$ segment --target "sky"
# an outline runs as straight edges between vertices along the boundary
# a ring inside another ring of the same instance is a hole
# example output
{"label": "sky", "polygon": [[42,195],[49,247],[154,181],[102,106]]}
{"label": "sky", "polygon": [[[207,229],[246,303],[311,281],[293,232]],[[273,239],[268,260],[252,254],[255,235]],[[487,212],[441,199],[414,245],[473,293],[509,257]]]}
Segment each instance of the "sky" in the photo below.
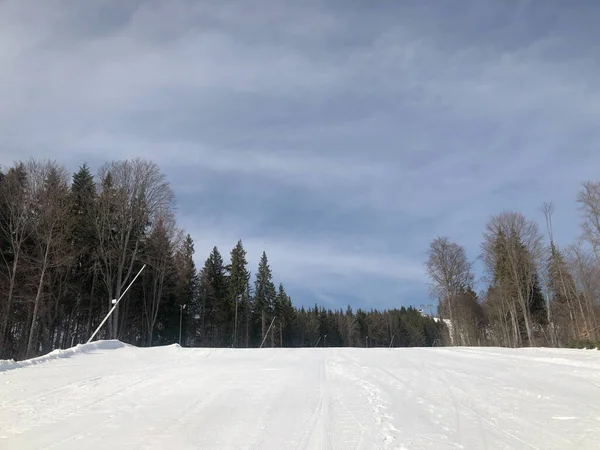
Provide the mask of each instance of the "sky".
{"label": "sky", "polygon": [[234,1],[148,0],[58,1],[5,0],[0,1],[0,166],[31,157],[55,159],[74,171],[85,161],[96,169],[106,160],[143,157],[158,163],[178,195],[178,222],[193,236],[199,266],[215,244],[226,258],[239,238],[243,241],[253,273],[263,250],[267,252],[276,283],[283,282],[296,305],[320,304],[330,308],[389,308],[432,304],[424,266],[430,241],[443,235],[465,246],[469,259],[477,259],[485,225],[490,216],[507,210],[519,211],[543,224],[542,202],[554,202],[555,239],[563,246],[578,238],[580,220],[575,198],[582,181],[600,179],[600,4],[595,2],[465,0],[461,2],[336,0],[274,0]]}

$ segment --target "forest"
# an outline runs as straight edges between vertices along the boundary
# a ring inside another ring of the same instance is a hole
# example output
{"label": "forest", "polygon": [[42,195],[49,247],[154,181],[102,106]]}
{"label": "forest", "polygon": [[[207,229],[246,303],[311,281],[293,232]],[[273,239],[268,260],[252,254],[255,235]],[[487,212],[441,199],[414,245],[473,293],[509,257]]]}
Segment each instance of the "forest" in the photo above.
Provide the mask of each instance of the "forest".
{"label": "forest", "polygon": [[[124,296],[95,339],[118,339],[140,347],[178,343],[184,346],[226,347],[230,348],[332,346],[382,347],[458,345],[471,346],[505,346],[600,347],[600,182],[584,182],[576,198],[581,210],[581,236],[575,243],[562,247],[554,241],[552,222],[554,210],[552,203],[542,204],[546,229],[517,211],[502,212],[490,218],[483,233],[479,257],[485,271],[480,281],[486,287],[477,293],[473,263],[467,258],[465,248],[447,237],[436,237],[431,243],[424,269],[430,277],[431,296],[437,300],[439,320],[411,307],[380,311],[347,308],[333,311],[318,305],[308,308],[295,306],[282,283],[276,286],[266,252],[252,274],[241,239],[225,255],[215,246],[201,267],[196,267],[193,238],[177,225],[175,193],[157,164],[143,159],[106,162],[94,175],[85,163],[73,175],[57,162],[31,159],[0,171],[0,359],[23,359],[86,342],[113,306],[113,300]],[[138,279],[124,292],[143,267]]]}
{"label": "forest", "polygon": [[488,221],[482,238],[480,258],[485,272],[481,280],[487,286],[479,295],[474,292],[473,262],[467,259],[465,248],[446,237],[437,237],[430,245],[426,266],[431,282],[432,295],[439,300],[438,313],[450,321],[449,334],[450,344],[470,346],[500,346],[511,347],[532,346],[600,348],[600,256],[598,252],[600,241],[600,182],[584,182],[577,195],[577,200],[582,215],[581,234],[577,241],[563,248],[555,242],[552,223],[554,208],[552,202],[541,205],[545,219],[546,237],[536,222],[515,211],[506,211],[493,216]]}
{"label": "forest", "polygon": [[[162,345],[180,343],[184,346],[231,347],[374,346],[440,346],[448,341],[448,331],[443,322],[437,322],[413,308],[378,311],[347,308],[331,311],[317,305],[311,308],[295,307],[283,284],[275,285],[267,254],[263,253],[255,273],[251,274],[242,240],[235,242],[226,259],[215,246],[201,268],[196,268],[193,238],[177,225],[175,193],[156,163],[142,159],[107,162],[94,174],[85,163],[73,174],[55,161],[31,159],[0,171],[0,359],[23,359],[86,342],[113,306],[113,300],[124,296],[94,339],[117,339],[138,346]],[[126,293],[127,288],[143,267],[141,273]]]}

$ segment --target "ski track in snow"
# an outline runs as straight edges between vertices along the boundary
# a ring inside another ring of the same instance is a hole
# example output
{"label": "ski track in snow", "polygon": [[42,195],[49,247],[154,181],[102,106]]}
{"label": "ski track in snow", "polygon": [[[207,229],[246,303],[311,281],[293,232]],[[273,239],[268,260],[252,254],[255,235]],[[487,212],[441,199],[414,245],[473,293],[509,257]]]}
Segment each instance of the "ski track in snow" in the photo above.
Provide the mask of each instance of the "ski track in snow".
{"label": "ski track in snow", "polygon": [[102,341],[23,362],[0,361],[0,450],[22,449],[239,449],[254,450],[311,449],[344,450],[403,449],[596,449],[600,440],[600,352],[580,350],[476,348],[399,349],[189,349],[173,346],[144,349],[124,345],[114,341]]}

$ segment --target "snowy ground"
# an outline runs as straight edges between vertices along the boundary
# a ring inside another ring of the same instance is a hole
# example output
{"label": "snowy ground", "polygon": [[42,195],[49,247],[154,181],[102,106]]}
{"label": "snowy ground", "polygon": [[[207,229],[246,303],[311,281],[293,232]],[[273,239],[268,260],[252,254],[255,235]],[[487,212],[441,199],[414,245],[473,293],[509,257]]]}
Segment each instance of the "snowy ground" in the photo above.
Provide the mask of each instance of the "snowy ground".
{"label": "snowy ground", "polygon": [[475,449],[595,449],[600,441],[600,351],[585,350],[440,348],[436,349],[298,349],[234,350],[186,349],[175,346],[146,349],[125,346],[115,341],[104,341],[22,363],[0,362],[0,449],[234,449]]}

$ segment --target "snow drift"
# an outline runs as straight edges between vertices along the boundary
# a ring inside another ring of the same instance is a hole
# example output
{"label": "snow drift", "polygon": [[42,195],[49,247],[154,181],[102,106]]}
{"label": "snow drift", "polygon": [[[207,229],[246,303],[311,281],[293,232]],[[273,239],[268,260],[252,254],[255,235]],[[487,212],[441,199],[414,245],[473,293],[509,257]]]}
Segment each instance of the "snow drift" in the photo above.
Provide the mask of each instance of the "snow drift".
{"label": "snow drift", "polygon": [[98,350],[106,350],[120,348],[129,345],[116,340],[106,340],[104,341],[99,341],[86,344],[80,344],[72,348],[63,350],[55,350],[46,355],[22,361],[6,360],[0,360],[0,372],[39,364],[61,358],[68,358],[77,355],[77,354],[88,353]]}

